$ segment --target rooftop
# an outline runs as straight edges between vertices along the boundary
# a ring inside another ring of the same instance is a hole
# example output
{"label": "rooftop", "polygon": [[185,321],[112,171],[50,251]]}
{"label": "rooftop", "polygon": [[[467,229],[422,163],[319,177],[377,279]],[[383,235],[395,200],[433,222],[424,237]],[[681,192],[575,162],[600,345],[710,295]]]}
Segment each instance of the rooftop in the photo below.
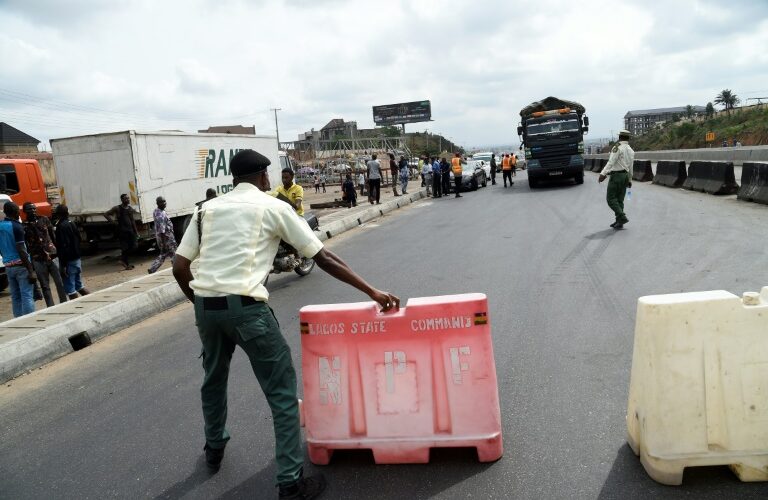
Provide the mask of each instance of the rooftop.
{"label": "rooftop", "polygon": [[[626,113],[625,118],[634,116],[655,115],[660,114],[679,113],[683,114],[686,113],[686,109],[685,105],[680,107],[656,108],[652,109],[638,110],[631,110]],[[705,112],[706,108],[703,106],[692,106],[694,112]]]}

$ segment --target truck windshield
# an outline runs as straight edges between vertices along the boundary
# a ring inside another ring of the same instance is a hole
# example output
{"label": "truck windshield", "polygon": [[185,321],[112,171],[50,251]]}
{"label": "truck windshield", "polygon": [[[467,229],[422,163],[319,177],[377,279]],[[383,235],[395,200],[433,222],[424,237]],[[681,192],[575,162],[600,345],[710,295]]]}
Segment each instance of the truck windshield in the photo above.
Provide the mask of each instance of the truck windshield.
{"label": "truck windshield", "polygon": [[545,122],[536,123],[532,123],[527,126],[527,133],[529,136],[564,132],[575,132],[579,131],[579,123],[577,119],[573,119],[561,120],[553,119]]}

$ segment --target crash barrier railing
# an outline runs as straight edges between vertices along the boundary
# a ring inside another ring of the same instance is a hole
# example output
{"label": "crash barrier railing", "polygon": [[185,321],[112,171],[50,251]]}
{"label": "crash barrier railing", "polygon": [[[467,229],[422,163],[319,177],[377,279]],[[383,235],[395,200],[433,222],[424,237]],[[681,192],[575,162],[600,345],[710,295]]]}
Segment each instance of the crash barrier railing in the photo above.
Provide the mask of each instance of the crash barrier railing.
{"label": "crash barrier railing", "polygon": [[405,307],[393,313],[380,313],[375,303],[306,306],[300,312],[304,400],[301,405],[310,459],[314,464],[328,464],[335,449],[371,449],[376,463],[427,463],[431,447],[474,447],[481,462],[498,460],[503,452],[500,410],[487,300],[484,293],[410,299]]}
{"label": "crash barrier railing", "polygon": [[650,160],[633,160],[633,174],[632,179],[636,181],[643,182],[648,182],[652,181],[654,177]]}
{"label": "crash barrier railing", "polygon": [[627,419],[628,441],[649,475],[658,482],[670,485],[682,484],[684,468],[694,466],[729,465],[742,481],[768,481],[768,286],[761,293],[747,292],[742,299],[726,291],[713,291],[641,297],[638,302]]}
{"label": "crash barrier railing", "polygon": [[607,159],[594,159],[593,166],[591,170],[592,172],[596,172],[597,173],[601,172],[607,163]]}
{"label": "crash barrier railing", "polygon": [[723,195],[735,194],[739,187],[735,179],[733,162],[693,161],[689,164],[687,177],[682,186],[683,189],[708,193],[708,194]]}
{"label": "crash barrier railing", "polygon": [[685,161],[670,161],[662,160],[657,163],[656,168],[656,173],[653,179],[653,184],[656,184],[664,186],[678,188],[682,186],[687,177]]}
{"label": "crash barrier railing", "polygon": [[585,158],[584,161],[584,170],[587,171],[592,171],[594,164],[595,159],[591,158]]}
{"label": "crash barrier railing", "polygon": [[748,162],[743,164],[741,176],[741,185],[737,194],[738,199],[757,203],[768,204],[768,163]]}

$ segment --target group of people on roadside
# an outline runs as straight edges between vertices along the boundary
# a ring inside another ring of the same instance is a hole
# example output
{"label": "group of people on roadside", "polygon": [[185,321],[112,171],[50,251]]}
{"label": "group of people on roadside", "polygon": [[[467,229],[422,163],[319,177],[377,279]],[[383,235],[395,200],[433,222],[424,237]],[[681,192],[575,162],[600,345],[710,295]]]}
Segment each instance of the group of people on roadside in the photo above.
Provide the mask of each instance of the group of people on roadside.
{"label": "group of people on roadside", "polygon": [[425,156],[419,160],[419,168],[422,178],[422,186],[426,187],[427,195],[436,198],[449,195],[451,188],[451,174],[453,174],[455,198],[461,198],[463,171],[466,160],[462,158],[461,153],[455,153],[450,162],[444,157],[442,158]]}
{"label": "group of people on roadside", "polygon": [[82,282],[81,275],[81,267],[80,238],[78,229],[69,218],[69,212],[66,205],[59,205],[55,212],[55,224],[47,217],[38,214],[36,204],[26,201],[22,207],[27,221],[21,223],[19,205],[8,200],[3,207],[4,220],[0,220],[0,253],[5,267],[12,304],[13,317],[18,317],[35,312],[35,300],[44,300],[47,307],[55,305],[50,284],[52,280],[60,303],[89,293]]}

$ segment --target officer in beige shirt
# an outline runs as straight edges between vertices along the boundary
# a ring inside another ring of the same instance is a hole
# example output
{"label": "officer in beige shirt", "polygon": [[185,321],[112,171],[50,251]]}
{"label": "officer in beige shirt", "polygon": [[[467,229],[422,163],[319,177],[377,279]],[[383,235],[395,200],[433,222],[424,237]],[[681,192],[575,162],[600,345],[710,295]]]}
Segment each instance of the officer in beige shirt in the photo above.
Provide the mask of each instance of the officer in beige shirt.
{"label": "officer in beige shirt", "polygon": [[[302,473],[303,455],[300,439],[296,378],[289,348],[280,331],[275,315],[267,304],[269,294],[264,286],[281,238],[334,277],[359,289],[380,305],[384,311],[400,308],[397,296],[373,288],[354,272],[337,256],[325,248],[306,223],[289,205],[267,194],[270,187],[267,171],[270,160],[253,150],[242,150],[232,158],[230,166],[235,188],[228,193],[206,202],[196,212],[177,250],[173,268],[175,278],[188,299],[193,302],[197,326],[202,343],[205,375],[201,390],[206,442],[204,449],[208,466],[215,471],[219,469],[229,435],[225,427],[227,411],[227,381],[230,362],[235,346],[240,346],[247,355],[272,411],[276,443],[277,478],[280,498],[314,498],[322,492],[325,482],[321,475],[305,478]],[[195,277],[191,271],[191,261],[199,259]]]}
{"label": "officer in beige shirt", "polygon": [[624,200],[627,189],[632,187],[631,181],[633,170],[634,152],[629,144],[630,132],[622,129],[619,133],[619,142],[613,147],[606,165],[600,174],[598,179],[601,184],[606,178],[610,177],[607,190],[606,200],[608,205],[615,213],[615,221],[610,226],[617,230],[623,229],[624,225],[629,222],[624,211]]}

